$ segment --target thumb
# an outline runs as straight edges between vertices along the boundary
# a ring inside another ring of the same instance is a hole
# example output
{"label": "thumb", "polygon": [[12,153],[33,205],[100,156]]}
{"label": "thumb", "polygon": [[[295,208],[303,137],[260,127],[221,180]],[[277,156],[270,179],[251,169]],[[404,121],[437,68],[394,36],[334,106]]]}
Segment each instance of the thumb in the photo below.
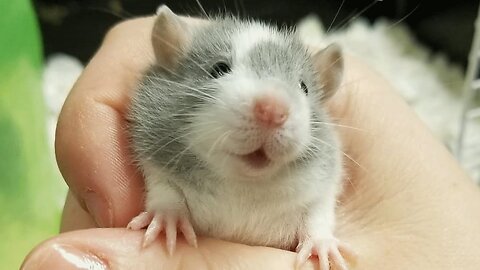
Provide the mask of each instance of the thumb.
{"label": "thumb", "polygon": [[[163,244],[164,238],[159,239],[147,248],[141,248],[144,231],[132,231],[125,229],[88,229],[61,234],[40,244],[26,258],[21,268],[22,270],[67,269],[150,269],[154,268],[159,269],[209,269],[213,270],[228,269],[290,269],[294,269],[296,253],[265,247],[254,247],[211,239],[200,239],[198,248],[190,247],[180,238],[174,256],[169,256]],[[314,269],[314,264],[307,262],[302,269]]]}

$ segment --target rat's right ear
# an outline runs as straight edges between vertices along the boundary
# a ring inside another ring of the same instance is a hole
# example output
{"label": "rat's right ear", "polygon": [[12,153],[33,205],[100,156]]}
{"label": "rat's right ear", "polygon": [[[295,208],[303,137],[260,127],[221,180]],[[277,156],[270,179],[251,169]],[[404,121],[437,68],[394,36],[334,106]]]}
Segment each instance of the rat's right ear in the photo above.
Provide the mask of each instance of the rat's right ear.
{"label": "rat's right ear", "polygon": [[160,65],[169,68],[173,66],[177,63],[179,57],[181,57],[186,46],[189,41],[189,28],[186,22],[185,22],[177,15],[170,10],[166,5],[162,5],[157,10],[157,17],[154,24],[152,32],[152,42],[153,48],[157,62]]}

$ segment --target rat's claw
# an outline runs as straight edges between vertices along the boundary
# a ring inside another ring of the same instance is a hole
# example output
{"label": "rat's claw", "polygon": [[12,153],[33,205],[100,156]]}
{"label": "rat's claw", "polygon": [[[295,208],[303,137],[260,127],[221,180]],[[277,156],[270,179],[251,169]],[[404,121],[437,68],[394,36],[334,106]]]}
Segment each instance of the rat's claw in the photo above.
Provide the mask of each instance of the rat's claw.
{"label": "rat's claw", "polygon": [[328,270],[330,269],[329,256],[329,251],[327,248],[323,247],[316,247],[315,249],[316,251],[320,266],[320,269],[323,270]]}
{"label": "rat's claw", "polygon": [[197,247],[197,238],[192,225],[191,224],[188,218],[184,217],[182,218],[181,218],[179,222],[180,222],[179,227],[180,225],[180,230],[181,230],[188,244],[189,244],[194,247]]}
{"label": "rat's claw", "polygon": [[166,220],[166,229],[165,227],[166,233],[166,240],[167,250],[170,256],[172,256],[174,251],[176,247],[177,226],[177,217],[168,216]]}
{"label": "rat's claw", "polygon": [[319,266],[321,270],[329,270],[331,265],[335,265],[337,270],[348,270],[348,267],[343,255],[353,260],[357,259],[356,258],[356,254],[347,244],[341,243],[338,239],[334,238],[324,238],[320,239],[308,239],[303,242],[299,244],[298,251],[296,267],[298,268],[305,263],[308,258],[312,255],[317,255],[319,262]]}
{"label": "rat's claw", "polygon": [[149,224],[144,236],[142,245],[144,248],[151,244],[157,238],[160,233],[162,229],[162,216],[158,215],[155,215],[151,220],[150,224]]}
{"label": "rat's claw", "polygon": [[192,226],[187,216],[171,216],[166,218],[166,229],[165,227],[166,233],[167,249],[169,254],[172,255],[175,250],[176,244],[177,228],[181,231],[185,238],[188,244],[194,247],[197,247],[197,242],[196,235]]}
{"label": "rat's claw", "polygon": [[128,229],[139,230],[147,227],[143,240],[142,246],[145,248],[156,240],[161,232],[164,231],[166,235],[166,245],[169,255],[173,255],[176,247],[177,237],[177,230],[180,229],[188,244],[194,247],[197,247],[197,241],[195,233],[187,214],[183,213],[184,212],[179,213],[171,211],[165,211],[165,212],[153,214],[148,212],[143,212],[133,219],[127,226]]}
{"label": "rat's claw", "polygon": [[132,219],[127,226],[127,229],[138,230],[139,230],[148,226],[151,222],[154,216],[151,213],[147,212],[142,212],[137,216]]}
{"label": "rat's claw", "polygon": [[331,249],[330,251],[330,255],[332,258],[332,260],[335,264],[337,269],[342,270],[348,270],[348,267],[346,262],[342,255],[340,253],[338,248],[336,249]]}
{"label": "rat's claw", "polygon": [[[311,251],[313,246],[313,243],[311,242],[307,242],[303,243],[300,243],[297,247],[296,252],[298,252],[298,254],[296,258],[296,264],[295,269],[299,269],[308,259],[311,255]],[[305,246],[308,245],[310,246]]]}

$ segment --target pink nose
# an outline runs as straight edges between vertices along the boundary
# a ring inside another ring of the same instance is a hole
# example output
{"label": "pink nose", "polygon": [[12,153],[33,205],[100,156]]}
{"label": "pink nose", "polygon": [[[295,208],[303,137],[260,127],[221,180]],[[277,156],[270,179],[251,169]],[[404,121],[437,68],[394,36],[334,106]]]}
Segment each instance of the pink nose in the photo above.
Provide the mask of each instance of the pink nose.
{"label": "pink nose", "polygon": [[256,121],[262,126],[268,128],[278,128],[284,124],[288,117],[288,106],[281,100],[275,97],[271,96],[264,96],[256,100],[254,106],[254,116]]}

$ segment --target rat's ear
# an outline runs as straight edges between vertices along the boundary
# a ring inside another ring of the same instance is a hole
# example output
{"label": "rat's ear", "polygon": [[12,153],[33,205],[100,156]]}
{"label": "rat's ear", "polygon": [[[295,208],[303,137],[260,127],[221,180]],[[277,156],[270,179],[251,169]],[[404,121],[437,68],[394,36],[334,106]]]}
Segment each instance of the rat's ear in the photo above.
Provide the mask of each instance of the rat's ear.
{"label": "rat's ear", "polygon": [[185,22],[178,16],[169,9],[166,5],[162,5],[157,10],[157,17],[154,24],[152,32],[152,44],[156,59],[159,64],[166,67],[173,67],[177,62],[178,58],[182,56],[183,51],[189,40],[189,28],[186,22]]}
{"label": "rat's ear", "polygon": [[313,59],[319,82],[321,83],[321,87],[323,91],[323,94],[321,98],[323,102],[328,99],[335,94],[342,80],[343,74],[343,60],[341,48],[336,44],[334,43],[313,55]]}

